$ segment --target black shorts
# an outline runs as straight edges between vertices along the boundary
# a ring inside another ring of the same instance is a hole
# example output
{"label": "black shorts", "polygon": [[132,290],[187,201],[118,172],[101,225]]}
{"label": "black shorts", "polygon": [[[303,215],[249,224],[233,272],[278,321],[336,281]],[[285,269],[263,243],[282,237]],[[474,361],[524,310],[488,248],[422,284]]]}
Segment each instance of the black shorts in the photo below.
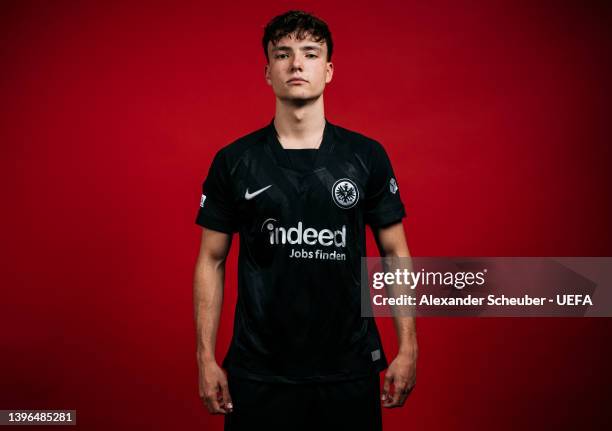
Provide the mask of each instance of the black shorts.
{"label": "black shorts", "polygon": [[377,373],[369,377],[346,381],[336,382],[296,384],[263,382],[233,377],[228,374],[228,384],[234,411],[225,416],[225,431],[237,431],[261,429],[271,431],[284,430],[319,430],[376,431],[382,430],[382,421],[379,377]]}

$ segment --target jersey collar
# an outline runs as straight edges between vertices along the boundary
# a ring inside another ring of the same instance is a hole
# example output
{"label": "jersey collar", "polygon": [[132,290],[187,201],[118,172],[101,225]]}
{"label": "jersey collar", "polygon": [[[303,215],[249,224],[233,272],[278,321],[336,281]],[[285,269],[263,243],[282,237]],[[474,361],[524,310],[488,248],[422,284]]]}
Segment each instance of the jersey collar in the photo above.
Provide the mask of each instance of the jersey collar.
{"label": "jersey collar", "polygon": [[[275,159],[277,164],[286,168],[292,169],[292,165],[286,150],[282,146],[278,139],[278,134],[274,125],[274,116],[266,128],[266,142],[269,149]],[[325,118],[325,124],[322,141],[315,157],[313,170],[315,170],[323,166],[327,161],[335,143],[335,126]]]}

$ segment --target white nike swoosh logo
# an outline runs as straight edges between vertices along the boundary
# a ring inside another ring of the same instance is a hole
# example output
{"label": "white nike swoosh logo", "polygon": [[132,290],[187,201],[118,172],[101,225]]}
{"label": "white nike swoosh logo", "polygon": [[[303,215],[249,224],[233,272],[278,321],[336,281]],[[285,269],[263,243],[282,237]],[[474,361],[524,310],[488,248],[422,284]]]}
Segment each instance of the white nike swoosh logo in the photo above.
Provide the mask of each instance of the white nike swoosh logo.
{"label": "white nike swoosh logo", "polygon": [[245,193],[245,199],[248,200],[249,200],[255,197],[263,192],[272,186],[272,184],[267,186],[252,193],[249,193],[248,188],[247,189]]}

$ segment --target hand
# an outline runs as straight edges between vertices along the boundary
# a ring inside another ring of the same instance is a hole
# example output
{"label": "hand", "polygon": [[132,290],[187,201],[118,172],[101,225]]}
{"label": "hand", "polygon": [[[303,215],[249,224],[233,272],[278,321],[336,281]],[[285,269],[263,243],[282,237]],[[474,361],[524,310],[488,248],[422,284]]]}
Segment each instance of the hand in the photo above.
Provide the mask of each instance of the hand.
{"label": "hand", "polygon": [[199,370],[199,395],[202,400],[211,414],[226,414],[233,412],[233,407],[229,391],[227,379],[225,374],[221,367],[214,361],[204,363],[200,363]]}
{"label": "hand", "polygon": [[400,354],[391,362],[385,374],[383,390],[381,397],[383,407],[389,408],[402,407],[415,385],[416,381],[416,365],[417,355],[415,350],[414,353],[404,354]]}

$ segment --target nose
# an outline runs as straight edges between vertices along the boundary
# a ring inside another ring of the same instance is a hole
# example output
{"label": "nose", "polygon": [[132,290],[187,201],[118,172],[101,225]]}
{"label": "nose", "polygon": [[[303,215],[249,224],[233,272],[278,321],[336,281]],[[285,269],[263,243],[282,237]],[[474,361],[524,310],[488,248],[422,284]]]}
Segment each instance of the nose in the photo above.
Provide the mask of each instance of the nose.
{"label": "nose", "polygon": [[292,58],[291,65],[291,71],[301,71],[303,66],[302,61],[302,60],[299,54],[298,55],[294,55]]}

